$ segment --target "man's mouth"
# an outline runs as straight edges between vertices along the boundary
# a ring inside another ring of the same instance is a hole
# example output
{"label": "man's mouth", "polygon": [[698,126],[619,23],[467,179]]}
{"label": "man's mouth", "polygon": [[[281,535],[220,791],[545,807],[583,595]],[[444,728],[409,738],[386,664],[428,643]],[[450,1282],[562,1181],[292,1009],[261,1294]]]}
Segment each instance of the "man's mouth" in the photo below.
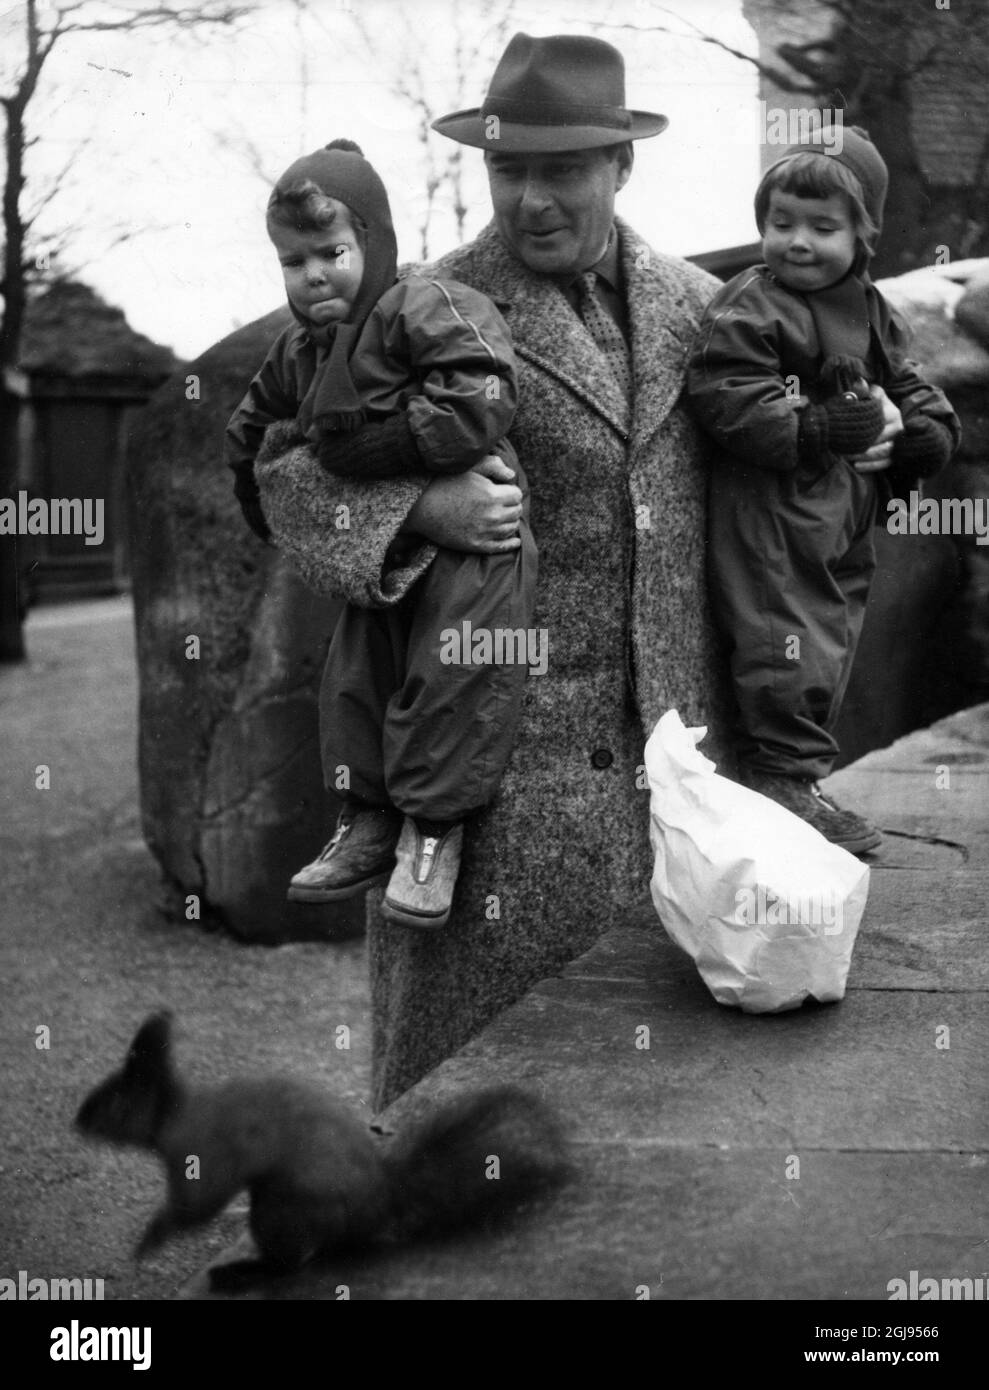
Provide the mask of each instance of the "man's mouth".
{"label": "man's mouth", "polygon": [[522,234],[533,238],[540,239],[550,237],[565,229],[561,227],[556,227],[552,228],[542,228],[536,229],[522,228]]}

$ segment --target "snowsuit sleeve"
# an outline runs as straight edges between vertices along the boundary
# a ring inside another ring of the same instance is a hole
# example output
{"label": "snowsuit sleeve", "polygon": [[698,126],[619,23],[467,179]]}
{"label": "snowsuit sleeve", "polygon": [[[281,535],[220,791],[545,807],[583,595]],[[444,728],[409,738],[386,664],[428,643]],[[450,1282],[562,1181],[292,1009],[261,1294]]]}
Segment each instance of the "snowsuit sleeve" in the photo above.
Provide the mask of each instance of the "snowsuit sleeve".
{"label": "snowsuit sleeve", "polygon": [[502,440],[512,424],[517,402],[517,369],[508,328],[492,300],[459,282],[413,274],[400,281],[375,305],[359,344],[360,393],[367,406],[369,419],[394,407],[396,381],[403,384],[401,399],[423,468],[432,473],[456,474],[473,467]]}
{"label": "snowsuit sleeve", "polygon": [[275,340],[227,425],[224,440],[224,460],[235,474],[235,491],[238,496],[258,496],[253,471],[254,463],[269,425],[278,420],[294,420],[299,404],[298,365],[294,348],[299,335],[298,327],[290,324]]}
{"label": "snowsuit sleeve", "polygon": [[882,384],[891,400],[900,410],[905,424],[918,414],[926,415],[946,427],[952,438],[952,451],[956,450],[961,440],[961,428],[956,414],[944,393],[924,379],[915,363],[906,358],[911,334],[905,321],[883,298],[883,338],[890,364],[890,379]]}
{"label": "snowsuit sleeve", "polygon": [[757,273],[745,272],[718,292],[705,311],[688,361],[687,390],[690,407],[704,430],[730,453],[747,462],[778,471],[792,471],[798,466],[798,399],[788,397],[780,356],[781,331]]}

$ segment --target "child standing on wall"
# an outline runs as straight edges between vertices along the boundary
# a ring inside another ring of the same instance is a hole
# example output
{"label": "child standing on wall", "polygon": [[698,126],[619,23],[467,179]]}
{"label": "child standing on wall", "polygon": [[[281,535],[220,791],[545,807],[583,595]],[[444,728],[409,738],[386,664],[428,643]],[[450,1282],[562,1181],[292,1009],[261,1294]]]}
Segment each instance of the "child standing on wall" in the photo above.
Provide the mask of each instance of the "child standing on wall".
{"label": "child standing on wall", "polygon": [[725,451],[713,473],[709,510],[709,570],[712,604],[729,641],[732,679],[738,710],[737,749],[741,781],[792,810],[832,841],[858,855],[878,848],[882,834],[861,816],[837,807],[816,785],[831,772],[839,750],[833,735],[852,664],[876,562],[872,535],[880,487],[900,494],[947,464],[961,439],[958,421],[947,399],[904,358],[907,330],[868,277],[867,266],[878,241],[888,180],[885,163],[863,130],[831,125],[789,148],[762,178],[754,201],[765,262],[739,274],[719,291],[707,309],[691,357],[687,385],[695,416]]}
{"label": "child standing on wall", "polygon": [[329,648],[320,708],[334,711],[322,730],[324,767],[346,767],[350,784],[334,835],[317,858],[293,876],[288,897],[303,902],[334,902],[387,881],[382,910],[389,920],[407,926],[438,929],[448,921],[461,855],[464,818],[493,799],[514,741],[527,671],[525,664],[451,662],[441,635],[466,623],[490,631],[529,628],[536,576],[536,551],[528,526],[526,481],[505,435],[513,419],[517,393],[515,361],[507,326],[490,299],[456,282],[412,274],[396,282],[397,250],[386,190],[354,142],[340,140],[294,163],[279,180],[268,202],[267,229],[279,257],[294,323],[278,337],[226,430],[226,457],[248,525],[269,539],[253,465],[269,423],[295,419],[327,472],[356,479],[465,472],[495,452],[514,470],[519,502],[506,508],[504,553],[470,554],[440,549],[425,575],[394,606],[377,608],[346,605]]}

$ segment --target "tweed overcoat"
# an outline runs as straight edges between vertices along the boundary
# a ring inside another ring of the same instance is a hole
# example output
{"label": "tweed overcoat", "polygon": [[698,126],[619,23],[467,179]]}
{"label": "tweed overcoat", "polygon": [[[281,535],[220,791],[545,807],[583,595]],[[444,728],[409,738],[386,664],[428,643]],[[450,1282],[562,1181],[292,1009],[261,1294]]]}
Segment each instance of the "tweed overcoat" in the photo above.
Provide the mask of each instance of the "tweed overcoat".
{"label": "tweed overcoat", "polygon": [[[631,415],[598,347],[552,280],[533,273],[508,252],[493,226],[431,267],[433,272],[465,282],[493,298],[510,327],[519,363],[519,404],[510,438],[530,479],[532,528],[541,558],[534,624],[549,640],[548,670],[527,680],[520,733],[496,801],[470,821],[450,924],[441,934],[414,933],[384,923],[378,911],[381,889],[368,894],[374,1042],[374,1104],[381,1108],[449,1055],[540,979],[552,975],[649,896],[648,794],[642,774],[644,740],[663,711],[675,706],[688,725],[709,725],[704,751],[721,764],[727,741],[728,694],[724,660],[712,628],[705,589],[705,518],[709,465],[706,445],[680,398],[691,342],[717,281],[689,264],[657,253],[617,220],[630,320],[635,405]],[[281,453],[277,433],[258,472],[263,503],[276,535],[310,533],[312,542],[296,540],[296,561],[325,541],[336,507],[346,506],[350,527],[332,533],[332,586],[356,603],[386,603],[406,587],[433,553],[427,545],[388,570],[385,554],[427,478],[363,485],[319,478],[305,449]]]}

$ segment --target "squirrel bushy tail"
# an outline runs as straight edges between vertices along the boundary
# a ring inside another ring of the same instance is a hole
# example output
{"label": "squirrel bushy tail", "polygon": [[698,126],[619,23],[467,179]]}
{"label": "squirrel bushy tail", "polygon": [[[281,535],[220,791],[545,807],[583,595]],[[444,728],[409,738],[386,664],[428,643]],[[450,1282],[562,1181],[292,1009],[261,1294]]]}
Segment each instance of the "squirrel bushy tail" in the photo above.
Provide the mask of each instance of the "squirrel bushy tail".
{"label": "squirrel bushy tail", "polygon": [[566,1140],[558,1118],[541,1099],[515,1086],[505,1085],[453,1097],[405,1129],[384,1155],[393,1200],[394,1235],[401,1240],[445,1232],[501,1215],[530,1197],[566,1181],[572,1172]]}
{"label": "squirrel bushy tail", "polygon": [[168,1175],[168,1197],[145,1231],[134,1253],[141,1257],[184,1229],[201,1225],[218,1215],[236,1193],[247,1187],[251,1199],[250,1226],[260,1259],[225,1267],[229,1282],[297,1268],[318,1253],[427,1236],[482,1223],[571,1176],[566,1141],[557,1117],[539,1098],[510,1085],[454,1097],[390,1140],[379,1140],[345,1105],[311,1082],[278,1077],[232,1080],[213,1088],[193,1088],[180,1081],[172,1064],[170,1015],[162,1012],[147,1019],[134,1038],[122,1067],[90,1092],[77,1114],[76,1127],[87,1137],[151,1150],[161,1157]]}

